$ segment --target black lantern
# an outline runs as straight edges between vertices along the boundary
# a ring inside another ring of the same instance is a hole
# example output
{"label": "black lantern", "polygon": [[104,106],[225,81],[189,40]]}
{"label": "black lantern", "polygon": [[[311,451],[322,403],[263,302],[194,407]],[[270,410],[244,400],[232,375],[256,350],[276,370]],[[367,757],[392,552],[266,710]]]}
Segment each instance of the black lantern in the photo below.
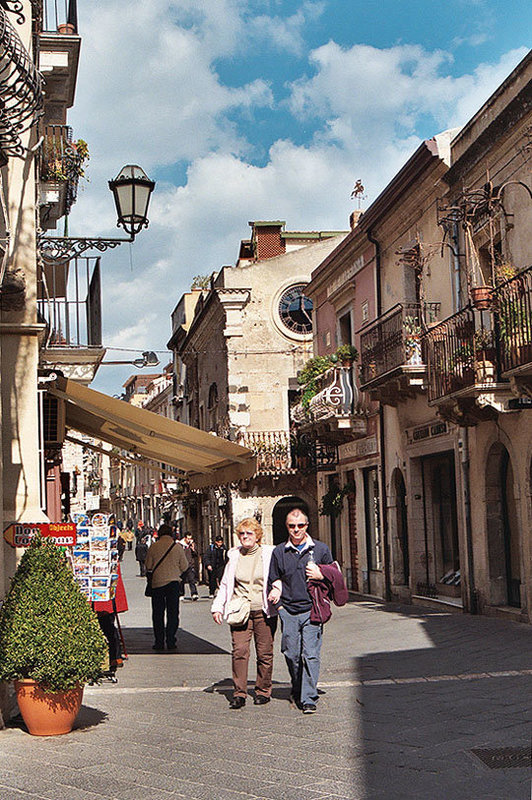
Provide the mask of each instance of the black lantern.
{"label": "black lantern", "polygon": [[143,170],[138,165],[128,165],[123,167],[117,177],[109,182],[109,187],[113,193],[118,217],[117,225],[122,227],[133,239],[140,230],[148,225],[147,213],[151,194],[155,186],[155,182],[151,181]]}

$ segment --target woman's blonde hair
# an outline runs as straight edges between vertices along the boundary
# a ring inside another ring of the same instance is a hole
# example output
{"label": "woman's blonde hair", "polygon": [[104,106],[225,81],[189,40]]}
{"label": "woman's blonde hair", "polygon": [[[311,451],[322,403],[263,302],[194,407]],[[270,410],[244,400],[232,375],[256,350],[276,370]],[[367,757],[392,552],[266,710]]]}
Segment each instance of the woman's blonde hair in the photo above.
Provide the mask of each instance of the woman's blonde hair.
{"label": "woman's blonde hair", "polygon": [[255,518],[245,518],[238,524],[235,531],[237,535],[245,529],[251,530],[256,533],[257,539],[257,543],[260,544],[262,540],[263,536],[263,530],[261,526]]}

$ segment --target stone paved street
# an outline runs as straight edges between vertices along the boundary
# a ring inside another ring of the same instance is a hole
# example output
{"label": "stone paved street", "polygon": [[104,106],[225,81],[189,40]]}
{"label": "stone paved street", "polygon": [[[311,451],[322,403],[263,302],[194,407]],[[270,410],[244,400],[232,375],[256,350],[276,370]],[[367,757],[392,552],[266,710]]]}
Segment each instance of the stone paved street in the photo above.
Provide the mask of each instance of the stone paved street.
{"label": "stone paved street", "polygon": [[532,642],[530,628],[520,624],[405,606],[387,606],[367,601],[353,602],[336,611],[326,630],[319,713],[305,717],[288,704],[287,670],[277,648],[273,702],[255,708],[250,699],[243,711],[229,711],[230,683],[229,629],[219,628],[211,621],[206,588],[201,586],[199,602],[183,601],[178,654],[153,654],[148,600],[143,597],[144,581],[137,577],[132,553],[126,551],[123,567],[130,608],[121,619],[130,653],[117,683],[87,688],[75,731],[68,736],[38,739],[27,734],[20,720],[0,733],[0,800],[150,800],[155,797],[194,800],[526,800],[530,797],[530,767],[489,769],[472,751],[476,748],[525,748],[530,746],[530,705],[532,673]]}

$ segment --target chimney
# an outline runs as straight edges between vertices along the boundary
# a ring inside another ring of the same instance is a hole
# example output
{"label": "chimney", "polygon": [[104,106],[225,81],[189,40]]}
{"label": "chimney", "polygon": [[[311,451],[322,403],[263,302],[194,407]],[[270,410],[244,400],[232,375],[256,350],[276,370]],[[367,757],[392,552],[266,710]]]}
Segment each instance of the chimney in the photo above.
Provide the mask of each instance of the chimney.
{"label": "chimney", "polygon": [[349,221],[350,223],[350,230],[354,230],[364,212],[360,209],[358,209],[353,211],[350,215]]}
{"label": "chimney", "polygon": [[254,256],[255,260],[262,260],[272,258],[280,255],[286,252],[285,242],[281,235],[281,231],[283,230],[286,223],[283,221],[254,221],[249,223],[252,229],[252,240]]}

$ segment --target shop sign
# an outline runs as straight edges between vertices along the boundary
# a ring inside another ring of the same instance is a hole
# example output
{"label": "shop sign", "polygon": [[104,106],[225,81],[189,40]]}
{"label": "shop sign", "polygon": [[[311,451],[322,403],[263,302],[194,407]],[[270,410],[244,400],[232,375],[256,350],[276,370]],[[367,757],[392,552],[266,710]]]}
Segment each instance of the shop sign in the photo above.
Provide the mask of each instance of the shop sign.
{"label": "shop sign", "polygon": [[348,458],[362,458],[370,455],[374,455],[378,453],[377,436],[371,436],[365,438],[349,442],[339,447],[339,456],[341,460]]}
{"label": "shop sign", "polygon": [[13,523],[6,528],[4,532],[4,540],[13,547],[28,547],[33,537],[38,533],[44,538],[50,538],[57,546],[72,546],[76,544],[76,537],[77,529],[75,523]]}

